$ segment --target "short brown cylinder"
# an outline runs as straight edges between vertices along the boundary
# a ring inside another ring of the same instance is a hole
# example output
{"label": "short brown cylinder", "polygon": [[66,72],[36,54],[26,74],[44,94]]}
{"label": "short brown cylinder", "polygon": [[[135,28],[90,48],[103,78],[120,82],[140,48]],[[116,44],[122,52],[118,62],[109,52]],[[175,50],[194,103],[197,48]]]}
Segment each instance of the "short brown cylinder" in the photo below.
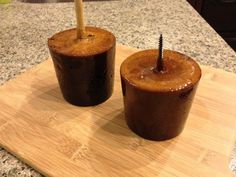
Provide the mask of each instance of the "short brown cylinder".
{"label": "short brown cylinder", "polygon": [[51,54],[60,88],[64,98],[70,103],[74,105],[83,106],[89,106],[96,105],[103,102],[109,98],[113,92],[114,78],[115,47],[116,42],[115,38],[113,34],[105,30],[99,28],[91,27],[86,27],[86,38],[78,40],[76,34],[76,29],[71,29],[60,32],[54,35],[48,39],[48,46]]}
{"label": "short brown cylinder", "polygon": [[183,129],[190,110],[201,74],[201,70],[198,64],[190,58],[180,53],[168,50],[164,50],[164,58],[163,62],[164,66],[164,70],[160,72],[156,71],[156,62],[158,55],[158,50],[146,50],[134,54],[127,58],[121,65],[121,78],[126,122],[132,131],[144,138],[152,140],[166,140],[175,137],[181,133]]}

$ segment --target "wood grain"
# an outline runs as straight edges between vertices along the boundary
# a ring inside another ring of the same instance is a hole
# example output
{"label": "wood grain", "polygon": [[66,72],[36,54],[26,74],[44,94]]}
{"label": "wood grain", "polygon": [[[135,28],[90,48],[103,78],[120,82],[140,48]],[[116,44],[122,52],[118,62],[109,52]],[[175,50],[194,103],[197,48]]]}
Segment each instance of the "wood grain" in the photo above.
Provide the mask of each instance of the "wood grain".
{"label": "wood grain", "polygon": [[126,57],[138,50],[119,45],[117,49],[116,66],[115,89],[112,97],[104,103],[93,107],[77,107],[64,102],[59,89],[51,60],[48,60],[5,84],[0,89],[0,145],[21,159],[46,176],[55,177],[101,176],[116,177],[138,177],[142,176],[181,177],[207,177],[211,176],[218,177],[226,177],[233,176],[229,168],[229,157],[236,139],[236,125],[235,121],[236,111],[236,75],[220,70],[202,66],[203,74],[185,129],[181,135],[174,139],[166,141],[156,142],[142,139],[129,130],[124,120],[123,105],[119,73],[119,66]]}

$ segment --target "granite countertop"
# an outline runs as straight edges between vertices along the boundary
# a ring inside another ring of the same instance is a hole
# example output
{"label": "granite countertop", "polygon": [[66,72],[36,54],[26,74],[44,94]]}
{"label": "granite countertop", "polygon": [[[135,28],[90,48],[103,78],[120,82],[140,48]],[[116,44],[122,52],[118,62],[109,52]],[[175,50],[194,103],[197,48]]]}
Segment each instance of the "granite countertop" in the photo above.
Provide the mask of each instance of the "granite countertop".
{"label": "granite countertop", "polygon": [[[180,0],[176,1],[170,0],[123,0],[119,1],[85,2],[85,13],[87,24],[104,28],[113,32],[117,38],[117,43],[123,44],[140,48],[156,48],[158,45],[158,37],[161,32],[164,36],[164,47],[182,52],[194,58],[202,64],[224,69],[227,71],[236,73],[236,54],[223,40],[197,13],[185,0]],[[75,27],[74,3],[68,3],[32,4],[13,1],[12,3],[4,5],[0,5],[0,15],[1,19],[0,26],[0,85],[8,80],[47,59],[49,55],[46,43],[48,37],[61,30]],[[17,176],[28,177],[32,176],[36,177],[41,175],[8,153],[3,149],[0,148],[0,176]]]}

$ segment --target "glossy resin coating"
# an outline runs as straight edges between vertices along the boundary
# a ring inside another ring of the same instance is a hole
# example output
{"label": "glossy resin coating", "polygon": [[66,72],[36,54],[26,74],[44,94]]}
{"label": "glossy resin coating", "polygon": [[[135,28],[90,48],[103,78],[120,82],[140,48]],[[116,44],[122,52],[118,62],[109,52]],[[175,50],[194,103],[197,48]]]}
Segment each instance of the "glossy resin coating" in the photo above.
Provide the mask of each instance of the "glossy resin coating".
{"label": "glossy resin coating", "polygon": [[76,40],[76,29],[70,29],[56,34],[49,39],[48,40],[48,44],[49,48],[53,61],[56,73],[58,80],[63,96],[69,103],[80,106],[90,106],[98,104],[103,102],[108,99],[111,95],[113,90],[114,78],[115,45],[116,41],[113,34],[105,30],[99,28],[91,27],[86,27],[86,32],[87,38],[80,40]]}
{"label": "glossy resin coating", "polygon": [[184,127],[197,87],[199,81],[201,76],[201,72],[200,68],[196,62],[190,58],[184,55],[174,51],[164,50],[164,70],[161,72],[156,72],[155,69],[158,52],[157,50],[146,50],[134,54],[127,58],[121,65],[121,77],[124,100],[125,111],[125,115],[128,126],[137,134],[147,139],[156,140],[163,140],[172,138],[180,134]]}

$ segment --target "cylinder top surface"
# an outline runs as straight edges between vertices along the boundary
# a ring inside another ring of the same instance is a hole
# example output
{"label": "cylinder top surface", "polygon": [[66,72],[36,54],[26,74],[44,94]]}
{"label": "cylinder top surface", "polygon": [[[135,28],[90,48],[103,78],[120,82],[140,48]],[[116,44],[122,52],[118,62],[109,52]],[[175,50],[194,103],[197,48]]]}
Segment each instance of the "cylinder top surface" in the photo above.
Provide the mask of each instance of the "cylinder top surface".
{"label": "cylinder top surface", "polygon": [[108,50],[113,46],[114,46],[115,41],[115,37],[113,34],[106,30],[94,27],[86,27],[85,34],[86,38],[82,39],[77,39],[77,30],[75,29],[70,29],[57,33],[50,38],[48,40],[48,45],[50,49],[52,51],[62,55],[69,56],[79,57],[84,56],[91,56],[97,54],[102,53]]}
{"label": "cylinder top surface", "polygon": [[198,64],[194,60],[189,57],[178,52],[168,50],[164,50],[164,60],[163,58],[164,69],[162,72],[158,72],[154,71],[156,66],[156,62],[158,57],[158,50],[152,49],[154,50],[147,50],[138,52],[134,54],[129,57],[122,63],[121,68],[121,76],[134,86],[139,88],[139,89],[156,92],[170,92],[181,91],[186,89],[191,88],[198,82],[201,76],[201,70]]}

